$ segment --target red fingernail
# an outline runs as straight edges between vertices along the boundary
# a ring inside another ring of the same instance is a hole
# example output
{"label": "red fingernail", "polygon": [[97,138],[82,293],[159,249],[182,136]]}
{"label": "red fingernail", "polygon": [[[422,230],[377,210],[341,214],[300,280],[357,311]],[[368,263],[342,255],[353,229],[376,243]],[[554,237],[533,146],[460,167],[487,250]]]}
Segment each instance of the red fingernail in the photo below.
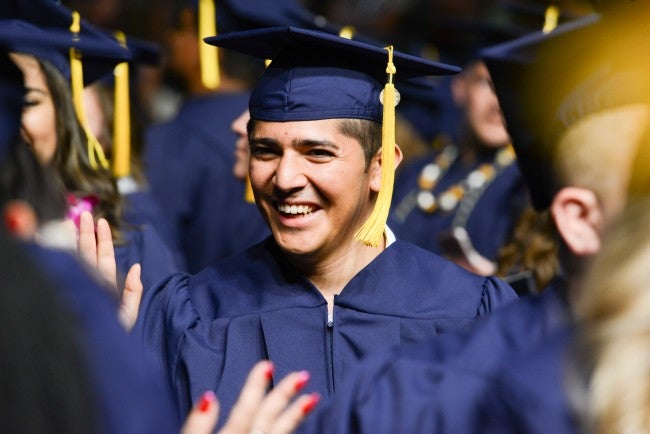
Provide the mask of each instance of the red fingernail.
{"label": "red fingernail", "polygon": [[5,215],[5,225],[7,229],[11,234],[15,234],[19,227],[19,221],[17,217],[13,215]]}
{"label": "red fingernail", "polygon": [[314,392],[309,396],[309,400],[303,405],[302,409],[303,415],[306,415],[311,412],[318,403],[320,400],[320,396],[318,393]]}
{"label": "red fingernail", "polygon": [[293,389],[297,392],[304,388],[310,378],[310,375],[308,371],[303,371],[299,372],[298,378]]}
{"label": "red fingernail", "polygon": [[265,374],[265,376],[267,380],[271,380],[273,376],[274,371],[274,367],[273,363],[269,361],[266,367]]}
{"label": "red fingernail", "polygon": [[204,413],[208,411],[216,400],[216,395],[211,391],[206,391],[201,397],[200,401],[198,405],[198,408],[201,413]]}

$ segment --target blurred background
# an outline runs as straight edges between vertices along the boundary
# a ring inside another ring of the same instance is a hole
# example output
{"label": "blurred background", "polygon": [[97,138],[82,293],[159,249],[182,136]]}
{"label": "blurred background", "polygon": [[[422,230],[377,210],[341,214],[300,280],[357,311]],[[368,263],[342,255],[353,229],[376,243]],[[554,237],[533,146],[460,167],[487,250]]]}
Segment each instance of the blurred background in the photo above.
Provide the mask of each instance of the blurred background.
{"label": "blurred background", "polygon": [[[564,21],[584,15],[593,11],[596,0],[558,0],[554,1],[530,0],[297,0],[305,7],[325,22],[353,26],[357,32],[381,42],[391,42],[397,49],[431,59],[460,65],[468,52],[478,45],[486,45],[484,38],[492,38],[497,42],[542,28],[546,11],[549,6],[556,6],[560,12],[559,21]],[[178,21],[178,13],[187,0],[62,0],[63,4],[78,11],[91,22],[106,29],[119,29],[130,35],[159,43],[164,50],[166,39]],[[185,93],[182,82],[165,65],[165,55],[160,67],[147,67],[142,73],[138,85],[139,96],[151,122],[161,122],[173,117]],[[217,13],[220,4],[216,1]]]}

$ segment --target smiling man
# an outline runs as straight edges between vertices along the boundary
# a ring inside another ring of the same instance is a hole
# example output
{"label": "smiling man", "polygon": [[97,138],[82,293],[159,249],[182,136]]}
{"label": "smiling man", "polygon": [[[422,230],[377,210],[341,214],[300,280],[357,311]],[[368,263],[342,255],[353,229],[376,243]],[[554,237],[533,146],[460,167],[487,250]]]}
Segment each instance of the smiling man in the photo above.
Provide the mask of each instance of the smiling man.
{"label": "smiling man", "polygon": [[293,28],[273,28],[209,38],[210,43],[273,60],[253,90],[249,104],[251,119],[248,126],[251,154],[249,173],[256,202],[273,234],[266,241],[192,276],[178,274],[146,295],[135,332],[162,362],[182,412],[207,388],[216,391],[225,412],[231,407],[249,369],[260,359],[271,359],[276,366],[275,379],[294,369],[311,372],[309,388],[323,396],[333,395],[354,363],[367,354],[393,344],[416,341],[463,326],[515,298],[513,290],[498,279],[476,276],[437,256],[412,245],[397,241],[385,225],[395,167],[402,157],[390,134],[393,126],[392,83],[385,86],[387,69],[390,82],[422,75],[452,74],[458,69],[323,33]]}

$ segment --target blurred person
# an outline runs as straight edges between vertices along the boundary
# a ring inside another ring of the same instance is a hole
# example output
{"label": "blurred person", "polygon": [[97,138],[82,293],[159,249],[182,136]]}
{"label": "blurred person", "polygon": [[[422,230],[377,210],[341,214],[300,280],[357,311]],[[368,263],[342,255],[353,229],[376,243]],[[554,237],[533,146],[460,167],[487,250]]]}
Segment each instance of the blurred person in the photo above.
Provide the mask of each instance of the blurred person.
{"label": "blurred person", "polygon": [[[483,62],[475,59],[468,63],[461,74],[451,79],[451,88],[455,104],[463,114],[457,143],[452,142],[449,137],[435,150],[409,163],[399,172],[394,193],[394,205],[389,222],[397,237],[416,244],[435,253],[442,254],[480,274],[489,275],[496,272],[495,262],[500,248],[506,241],[518,216],[527,202],[525,187],[517,166],[488,70]],[[471,245],[480,261],[463,252],[463,244]],[[459,240],[459,230],[465,235]]]}
{"label": "blurred person", "polygon": [[135,330],[146,349],[165,364],[166,380],[175,392],[181,411],[185,411],[206,386],[215,390],[224,409],[233,406],[235,388],[258,359],[272,358],[279,374],[306,368],[311,374],[310,388],[323,396],[333,396],[346,384],[348,371],[358,359],[391,344],[415,341],[460,328],[516,298],[512,289],[497,279],[476,276],[450,262],[410,244],[397,241],[385,225],[391,194],[393,173],[402,156],[394,144],[393,94],[386,97],[384,116],[380,96],[387,66],[394,62],[397,81],[419,76],[455,73],[458,69],[321,32],[289,27],[279,27],[218,36],[208,42],[272,60],[252,92],[249,104],[248,140],[251,152],[249,174],[257,206],[272,232],[272,237],[195,275],[177,274],[143,298]]}
{"label": "blurred person", "polygon": [[618,222],[604,238],[602,251],[598,254],[574,299],[575,324],[557,332],[532,351],[512,360],[512,369],[505,370],[496,377],[485,400],[484,415],[481,432],[508,433],[540,433],[544,432],[565,433],[642,433],[648,431],[648,360],[645,342],[647,338],[649,301],[647,292],[649,243],[649,204],[646,200],[629,205]]}
{"label": "blurred person", "polygon": [[[152,285],[164,276],[178,269],[171,253],[154,230],[150,226],[131,227],[125,226],[122,216],[122,201],[110,172],[105,167],[93,167],[96,149],[89,149],[92,141],[80,121],[82,115],[76,113],[68,80],[72,70],[69,63],[70,33],[67,26],[73,21],[73,13],[56,4],[44,2],[37,8],[29,8],[20,1],[16,1],[17,8],[26,8],[16,14],[25,20],[6,20],[2,22],[8,32],[37,33],[48,33],[41,39],[19,44],[9,44],[14,53],[12,57],[23,71],[29,92],[26,97],[28,104],[23,114],[23,133],[28,143],[32,145],[40,162],[55,169],[67,193],[68,217],[78,224],[80,212],[86,209],[92,210],[96,218],[106,218],[112,228],[121,280],[137,262],[144,266],[141,278],[146,286]],[[87,69],[87,80],[92,81],[112,69],[116,62],[125,59],[128,53],[116,42],[93,30],[82,22],[80,42],[74,42],[83,54]],[[33,27],[30,23],[42,22],[40,28]]]}

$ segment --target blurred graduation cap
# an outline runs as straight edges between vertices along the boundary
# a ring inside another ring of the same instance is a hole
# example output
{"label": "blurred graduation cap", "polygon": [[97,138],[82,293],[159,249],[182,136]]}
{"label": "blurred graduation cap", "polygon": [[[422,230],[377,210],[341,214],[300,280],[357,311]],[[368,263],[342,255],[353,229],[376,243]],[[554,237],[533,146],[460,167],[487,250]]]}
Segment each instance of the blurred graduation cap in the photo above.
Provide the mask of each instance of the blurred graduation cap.
{"label": "blurred graduation cap", "polygon": [[395,108],[397,97],[393,80],[397,82],[430,75],[445,75],[457,73],[460,69],[456,67],[415,57],[388,49],[382,48],[319,31],[287,27],[276,27],[223,35],[206,39],[207,43],[235,50],[257,57],[272,60],[252,92],[249,107],[252,119],[275,122],[349,118],[370,120],[383,123],[382,148],[382,183],[373,213],[358,232],[356,238],[363,243],[376,246],[382,239],[391,198],[394,178]]}
{"label": "blurred graduation cap", "polygon": [[555,156],[560,139],[577,122],[593,114],[614,108],[636,103],[649,103],[650,82],[647,78],[650,71],[647,51],[648,35],[643,36],[643,25],[634,26],[629,15],[624,19],[612,19],[606,16],[593,14],[561,25],[551,32],[537,32],[514,41],[486,49],[482,54],[491,74],[522,173],[528,183],[534,207],[541,211],[550,205],[555,194],[562,185],[556,170]]}
{"label": "blurred graduation cap", "polygon": [[13,62],[9,58],[5,50],[0,50],[0,161],[4,158],[5,153],[13,146],[17,145],[21,123],[21,117],[23,106],[23,101],[25,90],[23,84],[23,75]]}
{"label": "blurred graduation cap", "polygon": [[207,37],[234,32],[259,28],[289,25],[312,29],[326,29],[328,26],[326,22],[313,14],[299,4],[297,0],[185,0],[185,6],[197,9],[199,45],[200,43],[202,78],[205,86],[211,89],[218,88],[220,81],[220,75],[217,48],[205,44],[203,40]]}
{"label": "blurred graduation cap", "polygon": [[104,169],[109,166],[100,145],[87,125],[82,95],[84,84],[88,84],[100,78],[115,67],[118,63],[129,59],[129,51],[113,39],[107,36],[82,19],[79,14],[66,8],[59,3],[51,0],[6,0],[0,7],[0,22],[4,26],[3,31],[11,29],[15,32],[15,39],[5,38],[5,47],[9,50],[33,55],[38,58],[50,62],[65,77],[70,79],[73,100],[77,116],[88,138],[88,153],[91,165],[97,168],[97,159]]}

